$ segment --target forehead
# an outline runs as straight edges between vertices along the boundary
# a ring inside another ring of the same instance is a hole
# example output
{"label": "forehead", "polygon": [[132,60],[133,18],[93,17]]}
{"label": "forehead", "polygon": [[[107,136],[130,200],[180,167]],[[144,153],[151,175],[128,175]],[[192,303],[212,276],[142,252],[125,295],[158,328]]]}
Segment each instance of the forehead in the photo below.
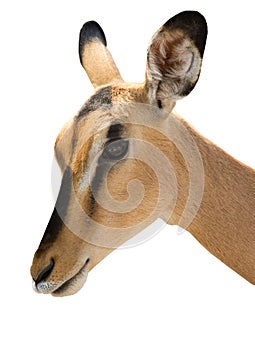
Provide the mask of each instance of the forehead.
{"label": "forehead", "polygon": [[91,113],[99,109],[105,110],[109,110],[112,106],[112,92],[111,94],[112,89],[110,85],[106,87],[102,88],[89,98],[80,110],[76,118],[77,123],[86,117]]}
{"label": "forehead", "polygon": [[[162,124],[164,110],[158,108],[147,103],[143,98],[139,91],[139,87],[135,86],[128,86],[126,83],[118,86],[107,86],[98,90],[87,100],[71,123],[71,129],[72,139],[71,150],[80,149],[88,140],[91,145],[97,139],[101,139],[114,138],[114,132],[121,131],[121,137],[127,137],[132,133],[133,137],[142,126],[157,127],[157,124]],[[122,127],[113,127],[113,124],[117,124]],[[138,124],[139,128],[136,127]]]}
{"label": "forehead", "polygon": [[123,109],[114,102],[112,96],[112,86],[107,86],[95,92],[86,102],[80,110],[78,114],[74,119],[74,126],[73,149],[81,149],[86,143],[90,144],[96,140],[100,139],[119,138],[117,137],[127,136],[127,116]]}
{"label": "forehead", "polygon": [[145,92],[144,84],[131,83],[127,83],[123,82],[117,84],[105,86],[96,91],[86,102],[82,107],[79,112],[76,118],[77,122],[85,118],[92,112],[99,110],[109,110],[113,107],[117,105],[125,104],[126,105],[132,103],[144,104],[148,104],[147,95]]}
{"label": "forehead", "polygon": [[[156,107],[150,104],[144,91],[145,89],[143,84],[127,83],[118,83],[120,84],[106,86],[96,91],[84,104],[76,117],[76,123],[89,119],[91,119],[91,114],[96,111],[111,111],[112,119],[117,118],[122,118],[125,120],[127,116],[132,118],[132,114],[138,115],[143,119],[148,116],[149,117],[156,114],[162,114],[162,109],[161,111]],[[99,120],[100,124],[103,120]]]}

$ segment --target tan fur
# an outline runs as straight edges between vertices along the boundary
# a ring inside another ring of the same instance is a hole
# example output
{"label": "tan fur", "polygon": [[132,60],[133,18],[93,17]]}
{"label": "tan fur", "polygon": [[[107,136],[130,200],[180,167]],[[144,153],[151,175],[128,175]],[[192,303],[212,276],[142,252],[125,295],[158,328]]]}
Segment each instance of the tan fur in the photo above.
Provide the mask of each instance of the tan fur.
{"label": "tan fur", "polygon": [[[103,75],[100,64],[102,57],[98,55],[98,62],[91,68],[92,61],[88,47],[88,55],[83,62],[94,85],[110,83],[112,103],[111,109],[93,111],[77,122],[75,118],[64,127],[57,139],[55,149],[57,159],[63,172],[69,167],[72,173],[72,187],[67,210],[61,230],[54,242],[40,245],[35,255],[31,271],[34,281],[53,258],[55,267],[48,278],[35,288],[41,292],[56,295],[68,295],[77,292],[85,281],[87,271],[91,269],[113,250],[159,218],[170,224],[174,224],[186,229],[210,252],[250,282],[255,284],[255,217],[253,212],[255,207],[255,171],[235,160],[201,135],[175,113],[169,114],[175,103],[176,97],[172,92],[177,86],[175,81],[170,88],[170,96],[166,96],[166,88],[160,89],[159,79],[165,79],[163,63],[156,63],[157,59],[154,50],[162,56],[170,55],[166,50],[177,53],[188,47],[193,47],[184,33],[173,34],[163,33],[163,44],[156,35],[152,42],[153,46],[147,67],[146,81],[140,85],[121,82],[119,74],[113,63],[107,59],[106,64],[111,64],[107,76]],[[129,140],[129,154],[127,159],[122,159],[108,169],[102,177],[97,191],[93,192],[92,183],[99,168],[98,161],[106,141],[107,131],[112,122],[119,122],[124,126],[122,137]],[[190,81],[198,78],[201,62],[198,51],[194,48],[196,57],[193,61],[195,71],[189,76],[190,65],[189,56],[183,63],[181,69],[187,64],[188,75],[185,79]],[[77,283],[71,276],[78,276],[80,269],[86,272]],[[163,110],[157,107],[157,101],[160,97],[165,104]],[[171,84],[170,80],[162,84]]]}
{"label": "tan fur", "polygon": [[[253,213],[255,206],[255,171],[247,166],[239,162],[202,136],[186,123],[184,122],[192,135],[197,145],[203,162],[204,172],[204,187],[202,200],[198,210],[191,223],[185,227],[196,239],[214,255],[245,278],[255,285],[255,219]],[[176,218],[177,219],[175,223],[180,225],[180,219]]]}
{"label": "tan fur", "polygon": [[[122,78],[116,66],[108,49],[98,40],[94,40],[86,45],[82,57],[82,64],[94,87],[101,86],[111,82],[121,82]],[[103,68],[101,62],[106,62]]]}

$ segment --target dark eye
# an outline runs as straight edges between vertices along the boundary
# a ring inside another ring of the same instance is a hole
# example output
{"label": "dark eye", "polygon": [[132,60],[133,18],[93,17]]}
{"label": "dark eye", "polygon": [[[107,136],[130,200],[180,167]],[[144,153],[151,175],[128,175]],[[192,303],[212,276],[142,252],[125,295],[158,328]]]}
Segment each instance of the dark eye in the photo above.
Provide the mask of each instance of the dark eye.
{"label": "dark eye", "polygon": [[117,160],[121,159],[127,154],[128,148],[128,141],[123,139],[120,139],[112,141],[108,142],[105,147],[102,155],[104,159],[113,160]]}

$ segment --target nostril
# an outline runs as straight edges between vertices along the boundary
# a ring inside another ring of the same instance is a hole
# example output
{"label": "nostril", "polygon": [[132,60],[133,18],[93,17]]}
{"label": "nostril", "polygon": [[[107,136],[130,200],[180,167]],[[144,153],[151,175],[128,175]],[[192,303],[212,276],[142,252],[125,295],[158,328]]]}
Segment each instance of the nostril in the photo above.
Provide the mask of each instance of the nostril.
{"label": "nostril", "polygon": [[35,281],[35,284],[37,284],[42,281],[46,279],[50,274],[54,266],[54,261],[55,260],[51,259],[50,263],[40,271],[34,281]]}

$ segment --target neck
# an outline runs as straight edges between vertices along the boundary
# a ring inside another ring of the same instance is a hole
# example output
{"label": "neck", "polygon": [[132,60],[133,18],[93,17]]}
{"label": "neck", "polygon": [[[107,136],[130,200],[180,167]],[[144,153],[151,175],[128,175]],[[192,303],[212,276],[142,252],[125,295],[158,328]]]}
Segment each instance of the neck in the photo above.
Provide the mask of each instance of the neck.
{"label": "neck", "polygon": [[[174,126],[170,124],[171,132],[177,132],[179,140],[178,144],[185,145],[187,152],[184,162],[182,152],[182,157],[176,157],[172,160],[177,171],[177,180],[179,184],[176,207],[170,220],[167,220],[169,224],[176,224],[186,229],[211,253],[250,282],[255,284],[255,217],[254,213],[255,203],[255,171],[236,160],[206,139],[178,117],[173,117]],[[191,175],[187,163],[187,159],[189,160],[193,153],[198,151],[203,169],[193,169]],[[186,132],[180,132],[183,128],[189,133],[194,144],[187,138]],[[197,176],[197,180],[192,192],[189,188]],[[201,174],[203,181],[203,191],[198,191],[201,186]]]}

